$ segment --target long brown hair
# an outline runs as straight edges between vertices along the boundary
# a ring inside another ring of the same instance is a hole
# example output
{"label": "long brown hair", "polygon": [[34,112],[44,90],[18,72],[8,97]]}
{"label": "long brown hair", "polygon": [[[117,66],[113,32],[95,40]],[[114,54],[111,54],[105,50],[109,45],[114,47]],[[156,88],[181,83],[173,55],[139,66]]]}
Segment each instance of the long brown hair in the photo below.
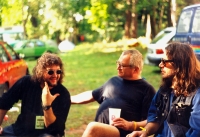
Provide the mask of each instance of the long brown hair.
{"label": "long brown hair", "polygon": [[60,58],[60,56],[59,58],[56,54],[45,52],[47,53],[45,53],[39,58],[38,58],[36,66],[33,68],[32,73],[33,71],[32,80],[36,81],[35,82],[37,81],[41,83],[45,82],[44,81],[43,78],[43,74],[47,67],[54,65],[56,65],[60,66],[60,68],[62,72],[60,75],[60,79],[59,79],[58,83],[62,83],[63,82],[64,72],[63,64]]}
{"label": "long brown hair", "polygon": [[[176,88],[173,90],[175,91],[175,95],[178,96],[182,94],[186,96],[190,93],[195,91],[198,87],[200,84],[200,63],[191,47],[190,46],[189,44],[175,42],[171,42],[165,49],[166,49],[166,54],[168,58],[168,59],[173,60],[172,66],[173,64],[175,71],[176,72],[174,76],[171,80],[172,80],[174,85],[170,85]],[[163,85],[165,85],[164,82]]]}

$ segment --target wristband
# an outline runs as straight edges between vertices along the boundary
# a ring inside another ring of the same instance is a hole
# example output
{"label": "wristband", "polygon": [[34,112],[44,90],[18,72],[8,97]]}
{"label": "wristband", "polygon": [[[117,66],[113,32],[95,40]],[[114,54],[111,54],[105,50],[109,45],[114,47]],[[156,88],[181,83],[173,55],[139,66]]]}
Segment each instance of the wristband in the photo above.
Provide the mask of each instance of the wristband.
{"label": "wristband", "polygon": [[51,105],[46,105],[48,106],[42,106],[43,110],[45,111],[50,109]]}
{"label": "wristband", "polygon": [[133,130],[135,131],[137,127],[137,124],[134,120],[133,122]]}

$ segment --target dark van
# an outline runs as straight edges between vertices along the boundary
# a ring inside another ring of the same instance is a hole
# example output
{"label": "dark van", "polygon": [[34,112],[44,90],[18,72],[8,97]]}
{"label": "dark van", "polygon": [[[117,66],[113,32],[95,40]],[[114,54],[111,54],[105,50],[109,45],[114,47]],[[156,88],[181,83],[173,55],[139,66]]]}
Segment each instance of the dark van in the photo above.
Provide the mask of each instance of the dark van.
{"label": "dark van", "polygon": [[178,41],[184,43],[189,43],[193,49],[195,53],[196,54],[198,59],[200,60],[200,4],[195,4],[197,5],[186,6],[188,7],[183,8],[179,18],[178,23],[176,29],[176,33],[173,39],[173,41]]}

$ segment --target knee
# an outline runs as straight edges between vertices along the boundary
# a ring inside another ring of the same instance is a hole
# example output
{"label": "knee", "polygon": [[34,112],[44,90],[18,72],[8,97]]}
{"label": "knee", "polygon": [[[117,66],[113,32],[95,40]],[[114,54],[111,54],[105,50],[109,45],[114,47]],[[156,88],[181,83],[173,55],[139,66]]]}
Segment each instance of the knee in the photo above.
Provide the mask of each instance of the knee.
{"label": "knee", "polygon": [[83,137],[86,137],[93,136],[97,130],[96,131],[97,127],[97,122],[90,122],[87,126],[83,134]]}
{"label": "knee", "polygon": [[91,122],[87,125],[86,129],[89,131],[95,131],[96,127],[97,129],[97,124],[99,123],[95,122]]}

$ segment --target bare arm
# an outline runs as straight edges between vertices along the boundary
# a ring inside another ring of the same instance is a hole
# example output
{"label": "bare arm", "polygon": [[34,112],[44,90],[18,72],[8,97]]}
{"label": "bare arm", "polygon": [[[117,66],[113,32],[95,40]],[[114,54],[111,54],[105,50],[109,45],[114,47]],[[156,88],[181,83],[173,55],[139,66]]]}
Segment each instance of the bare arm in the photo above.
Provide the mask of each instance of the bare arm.
{"label": "bare arm", "polygon": [[154,122],[150,122],[152,123],[147,123],[147,125],[145,127],[147,134],[148,135],[152,135],[153,134],[159,129],[160,125],[161,124]]}
{"label": "bare arm", "polygon": [[117,127],[120,128],[121,128],[128,131],[141,130],[140,127],[144,127],[147,123],[147,120],[139,121],[141,122],[131,121],[126,121],[125,119],[121,118],[117,118],[113,120],[113,124],[112,125]]}
{"label": "bare arm", "polygon": [[139,129],[141,128],[139,127],[143,127],[147,124],[147,120],[143,120],[143,121],[138,122],[134,121],[137,123],[132,122],[133,124],[133,128],[135,126],[137,131]]}
{"label": "bare arm", "polygon": [[144,128],[143,130],[139,131],[134,131],[130,134],[129,134],[125,137],[147,137],[151,135],[155,134],[159,127],[160,126],[159,123],[147,123],[147,124]]}
{"label": "bare arm", "polygon": [[95,101],[92,95],[92,91],[85,91],[85,92],[72,96],[71,97],[71,103],[74,104],[85,104]]}

